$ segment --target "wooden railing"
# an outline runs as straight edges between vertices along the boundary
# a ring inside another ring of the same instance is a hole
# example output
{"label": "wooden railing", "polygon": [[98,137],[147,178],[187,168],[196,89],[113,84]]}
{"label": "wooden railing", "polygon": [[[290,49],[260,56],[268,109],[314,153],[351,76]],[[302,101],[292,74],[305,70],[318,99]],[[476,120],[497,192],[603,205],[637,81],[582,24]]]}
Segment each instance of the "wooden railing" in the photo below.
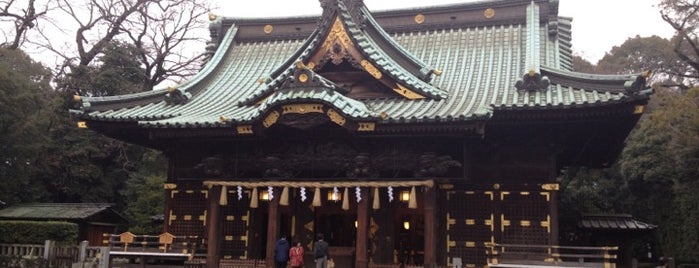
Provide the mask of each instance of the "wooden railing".
{"label": "wooden railing", "polygon": [[35,264],[45,263],[52,267],[69,267],[76,263],[92,263],[99,264],[100,258],[104,252],[109,251],[105,248],[93,247],[87,247],[87,241],[83,241],[80,245],[57,245],[52,241],[46,241],[44,245],[24,244],[0,244],[0,255],[2,259],[1,267],[20,267],[31,266]]}
{"label": "wooden railing", "polygon": [[113,258],[138,259],[142,267],[144,267],[148,259],[156,259],[191,260],[194,256],[197,240],[197,236],[176,236],[169,233],[165,233],[157,236],[151,235],[136,235],[129,232],[118,234],[104,234],[105,239],[104,243],[109,247],[108,255],[103,257],[111,265]]}
{"label": "wooden railing", "polygon": [[618,247],[574,247],[560,246],[500,244],[486,243],[487,262],[489,267],[518,267],[533,266],[570,267],[586,267],[615,268],[616,255],[612,254],[618,250]]}
{"label": "wooden railing", "polygon": [[247,259],[246,260],[240,259],[221,259],[219,264],[219,268],[261,268],[266,267],[266,263],[265,260]]}

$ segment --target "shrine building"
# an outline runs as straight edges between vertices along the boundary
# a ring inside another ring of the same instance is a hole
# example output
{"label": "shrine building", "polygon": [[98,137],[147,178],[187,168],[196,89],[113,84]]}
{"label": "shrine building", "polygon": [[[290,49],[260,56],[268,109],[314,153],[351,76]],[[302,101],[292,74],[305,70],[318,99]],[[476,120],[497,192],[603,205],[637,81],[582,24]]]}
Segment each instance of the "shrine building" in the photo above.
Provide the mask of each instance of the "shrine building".
{"label": "shrine building", "polygon": [[376,267],[382,263],[442,267],[460,261],[464,267],[484,267],[487,244],[558,245],[557,178],[564,167],[576,166],[598,168],[610,165],[620,154],[625,139],[640,117],[651,93],[643,74],[601,75],[578,73],[572,71],[571,18],[558,16],[558,0],[494,0],[430,7],[371,12],[361,0],[320,0],[321,16],[246,19],[211,16],[207,64],[187,82],[165,89],[110,97],[76,97],[78,107],[70,112],[90,129],[116,139],[161,151],[168,159],[164,231],[177,235],[201,236],[207,268],[236,259],[272,261],[274,243],[282,233],[306,246],[306,263],[312,263],[312,245],[318,233],[323,233],[337,267]]}

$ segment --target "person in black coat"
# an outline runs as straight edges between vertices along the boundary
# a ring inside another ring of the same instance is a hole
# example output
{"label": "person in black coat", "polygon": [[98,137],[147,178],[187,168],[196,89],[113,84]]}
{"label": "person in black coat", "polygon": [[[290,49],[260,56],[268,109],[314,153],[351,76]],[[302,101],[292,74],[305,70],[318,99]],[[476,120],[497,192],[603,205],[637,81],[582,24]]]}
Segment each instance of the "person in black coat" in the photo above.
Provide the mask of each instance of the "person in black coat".
{"label": "person in black coat", "polygon": [[288,241],[286,240],[286,236],[282,234],[279,240],[275,243],[274,250],[274,255],[275,267],[278,268],[285,268],[289,259],[289,255],[290,245]]}
{"label": "person in black coat", "polygon": [[322,233],[319,233],[317,236],[318,239],[314,245],[314,255],[316,266],[316,268],[327,268],[327,263],[330,256],[329,255],[329,247],[328,242],[324,241],[324,237]]}

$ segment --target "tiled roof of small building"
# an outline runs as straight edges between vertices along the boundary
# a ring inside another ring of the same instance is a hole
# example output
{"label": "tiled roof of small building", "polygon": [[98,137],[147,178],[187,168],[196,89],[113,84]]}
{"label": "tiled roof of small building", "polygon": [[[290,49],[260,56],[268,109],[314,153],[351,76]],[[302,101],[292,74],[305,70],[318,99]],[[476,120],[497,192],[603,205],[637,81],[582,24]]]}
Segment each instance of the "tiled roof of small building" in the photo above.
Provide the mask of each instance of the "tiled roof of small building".
{"label": "tiled roof of small building", "polygon": [[582,216],[578,223],[579,228],[594,230],[611,230],[642,231],[646,231],[656,229],[657,226],[639,221],[635,219],[630,215],[626,214],[588,214]]}
{"label": "tiled roof of small building", "polygon": [[105,211],[110,210],[113,204],[99,203],[31,203],[27,204],[19,204],[0,210],[0,219],[48,220],[65,220],[86,219],[92,216]]}
{"label": "tiled roof of small building", "polygon": [[[280,88],[282,82],[290,78],[294,61],[306,59],[322,39],[332,21],[325,12],[316,29],[309,31],[305,29],[309,24],[309,18],[257,20],[219,19],[213,23],[225,31],[216,50],[202,71],[188,82],[173,88],[123,96],[93,98],[82,97],[80,109],[71,111],[88,120],[103,121],[137,122],[141,127],[172,128],[224,127],[258,120],[270,105],[296,101],[311,101],[325,103],[354,120],[371,118],[378,124],[389,124],[486,120],[501,110],[572,109],[610,105],[648,98],[647,94],[641,94],[625,91],[625,82],[634,80],[638,75],[603,76],[571,72],[570,19],[557,16],[557,1],[539,0],[487,1],[442,7],[420,8],[371,14],[359,0],[324,0],[339,3],[339,16],[361,52],[384,74],[422,97],[414,99],[396,98],[351,99],[330,86],[325,88],[309,88],[287,91]],[[528,69],[547,79],[540,90],[523,90],[516,87],[518,80],[526,80]],[[261,32],[265,21],[284,29],[298,22],[297,32],[270,33],[254,33],[255,26]],[[341,4],[360,5],[350,8]],[[377,23],[385,27],[375,29]]]}

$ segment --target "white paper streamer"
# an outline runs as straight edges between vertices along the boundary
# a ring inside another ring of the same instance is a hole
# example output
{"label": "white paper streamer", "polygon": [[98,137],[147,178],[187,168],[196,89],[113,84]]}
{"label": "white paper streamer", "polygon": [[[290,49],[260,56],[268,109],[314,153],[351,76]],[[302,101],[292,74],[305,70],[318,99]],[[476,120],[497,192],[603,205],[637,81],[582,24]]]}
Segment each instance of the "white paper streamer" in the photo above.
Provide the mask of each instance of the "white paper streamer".
{"label": "white paper streamer", "polygon": [[336,201],[340,198],[336,198],[339,196],[339,191],[337,187],[333,187],[333,201]]}
{"label": "white paper streamer", "polygon": [[268,190],[269,198],[270,201],[274,199],[274,190],[272,189],[275,189],[271,186],[268,186]]}
{"label": "white paper streamer", "polygon": [[387,190],[389,202],[392,202],[394,198],[393,193],[393,188],[392,186],[388,186]]}
{"label": "white paper streamer", "polygon": [[357,186],[356,188],[355,186],[355,191],[357,202],[358,203],[360,202],[362,198],[361,195],[361,188]]}
{"label": "white paper streamer", "polygon": [[242,191],[243,193],[243,190],[241,186],[237,186],[237,192],[238,200],[241,200],[243,196]]}
{"label": "white paper streamer", "polygon": [[301,201],[304,202],[307,198],[306,193],[306,189],[305,187],[301,187],[300,189]]}

